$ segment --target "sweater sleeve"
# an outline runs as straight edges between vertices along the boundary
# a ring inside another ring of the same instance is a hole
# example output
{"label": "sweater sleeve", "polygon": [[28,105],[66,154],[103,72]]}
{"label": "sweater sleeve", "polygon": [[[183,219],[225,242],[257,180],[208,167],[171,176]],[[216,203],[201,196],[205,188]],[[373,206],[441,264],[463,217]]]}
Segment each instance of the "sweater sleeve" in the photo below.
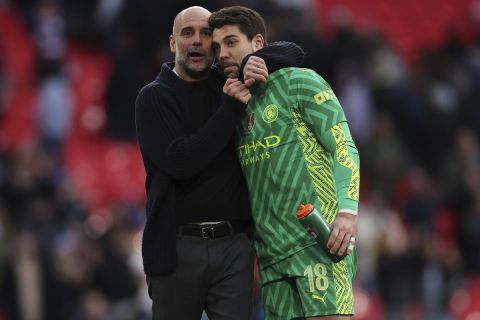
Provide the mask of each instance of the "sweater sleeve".
{"label": "sweater sleeve", "polygon": [[301,47],[294,43],[283,41],[277,41],[279,42],[274,42],[265,47],[246,56],[243,58],[239,76],[239,77],[243,82],[243,70],[249,57],[253,55],[261,58],[265,61],[269,74],[270,74],[280,69],[290,67],[300,67],[302,64],[304,59],[305,53]]}
{"label": "sweater sleeve", "polygon": [[239,122],[245,109],[245,105],[223,93],[223,102],[203,127],[193,134],[187,135],[184,130],[175,112],[178,107],[175,100],[170,96],[151,86],[147,86],[140,91],[136,101],[135,118],[138,141],[142,153],[149,161],[175,179],[181,180],[190,178],[204,168],[210,161],[216,157],[225,146],[229,143],[236,126]]}

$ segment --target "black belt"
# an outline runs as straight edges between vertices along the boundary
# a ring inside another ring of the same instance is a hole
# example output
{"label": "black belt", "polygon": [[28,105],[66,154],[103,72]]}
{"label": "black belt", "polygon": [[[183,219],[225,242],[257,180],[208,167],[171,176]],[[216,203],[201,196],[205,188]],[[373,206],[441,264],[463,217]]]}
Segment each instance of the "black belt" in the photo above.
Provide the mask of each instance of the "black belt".
{"label": "black belt", "polygon": [[229,236],[242,232],[247,232],[249,228],[247,223],[238,222],[234,221],[222,221],[222,222],[211,224],[207,224],[193,223],[180,225],[177,229],[177,235],[192,236],[199,237],[203,239],[212,239],[224,237]]}

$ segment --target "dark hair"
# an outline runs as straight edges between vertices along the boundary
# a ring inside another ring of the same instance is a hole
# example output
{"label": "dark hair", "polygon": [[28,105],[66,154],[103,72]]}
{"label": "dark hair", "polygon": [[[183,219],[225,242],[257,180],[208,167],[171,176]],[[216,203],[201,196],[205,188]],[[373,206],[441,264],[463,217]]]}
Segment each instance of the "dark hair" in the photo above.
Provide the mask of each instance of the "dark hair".
{"label": "dark hair", "polygon": [[248,40],[252,40],[256,34],[261,34],[263,37],[266,44],[267,42],[267,34],[265,24],[263,18],[258,12],[243,6],[231,6],[212,13],[209,19],[209,24],[212,29],[220,28],[226,25],[238,25],[240,31],[247,36]]}

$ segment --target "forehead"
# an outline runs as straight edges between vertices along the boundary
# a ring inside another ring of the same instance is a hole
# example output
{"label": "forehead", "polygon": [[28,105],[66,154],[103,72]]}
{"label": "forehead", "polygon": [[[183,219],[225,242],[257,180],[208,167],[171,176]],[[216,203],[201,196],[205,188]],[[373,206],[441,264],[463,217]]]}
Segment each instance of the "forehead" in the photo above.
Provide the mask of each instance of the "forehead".
{"label": "forehead", "polygon": [[179,31],[186,28],[209,28],[208,21],[208,19],[210,15],[210,13],[202,11],[191,10],[191,11],[186,12],[179,17],[178,22],[176,26],[177,31]]}
{"label": "forehead", "polygon": [[238,25],[226,25],[220,28],[215,28],[213,31],[213,41],[217,42],[221,42],[227,38],[236,37],[242,38],[245,37],[246,39],[246,35],[243,34],[240,30]]}

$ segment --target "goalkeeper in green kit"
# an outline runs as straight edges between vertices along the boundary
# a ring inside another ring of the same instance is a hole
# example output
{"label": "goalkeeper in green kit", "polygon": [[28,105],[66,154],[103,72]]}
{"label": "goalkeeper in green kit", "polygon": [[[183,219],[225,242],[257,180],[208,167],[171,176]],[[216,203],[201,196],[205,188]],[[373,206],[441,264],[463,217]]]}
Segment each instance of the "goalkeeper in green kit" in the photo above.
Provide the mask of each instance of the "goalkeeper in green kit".
{"label": "goalkeeper in green kit", "polygon": [[[261,294],[266,320],[299,319],[349,319],[354,313],[352,283],[356,273],[356,251],[354,247],[357,230],[357,214],[359,194],[359,155],[352,139],[342,107],[328,83],[311,69],[285,68],[270,74],[267,81],[251,87],[251,96],[245,97],[243,102],[248,104],[242,124],[238,130],[238,154],[249,189],[253,215],[255,223],[255,245],[259,265]],[[266,45],[266,31],[262,17],[256,12],[248,8],[236,6],[222,9],[212,14],[209,23],[213,31],[213,48],[225,74],[230,78],[238,78],[242,60],[251,53]],[[323,249],[307,232],[297,220],[296,213],[299,203],[312,203],[321,213],[327,222],[332,224],[332,231],[327,246],[331,252],[341,255],[347,251],[347,257],[335,264]],[[252,86],[251,80],[245,79],[246,86]]]}

